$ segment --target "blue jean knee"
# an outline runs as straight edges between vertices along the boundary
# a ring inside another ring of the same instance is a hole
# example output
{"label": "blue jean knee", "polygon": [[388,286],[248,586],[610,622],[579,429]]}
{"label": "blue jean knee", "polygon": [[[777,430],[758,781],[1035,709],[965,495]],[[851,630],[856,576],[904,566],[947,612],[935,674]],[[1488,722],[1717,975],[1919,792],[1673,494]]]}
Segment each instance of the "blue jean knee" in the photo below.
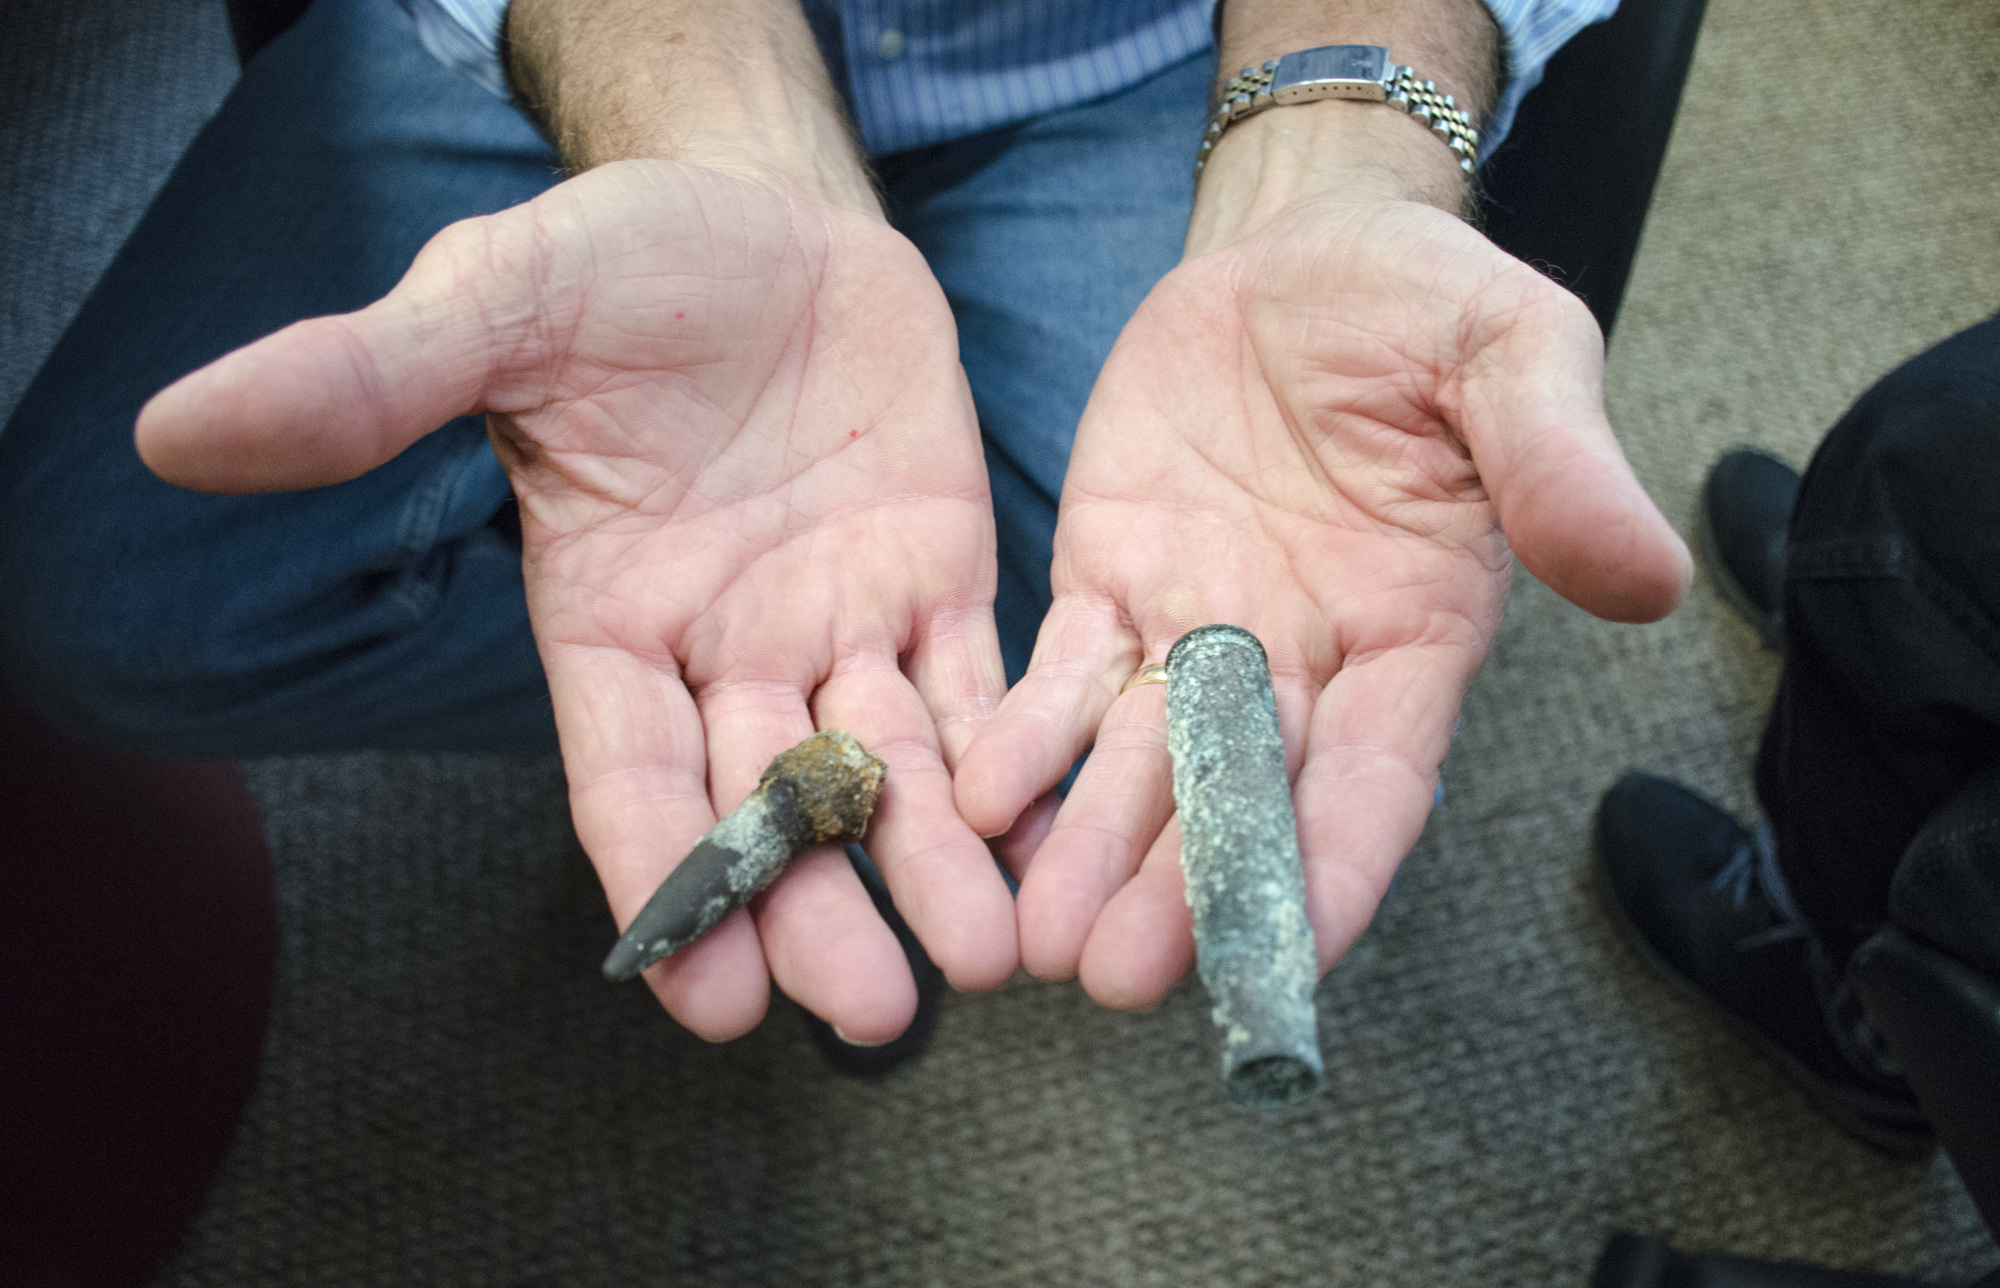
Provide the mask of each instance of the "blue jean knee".
{"label": "blue jean knee", "polygon": [[1001,130],[879,160],[892,221],[925,253],[957,320],[961,354],[983,433],[999,538],[1000,576],[996,610],[1010,682],[1022,675],[1051,597],[1049,577],[1058,501],[1075,431],[1099,372],[1121,330],[1150,290],[1179,261],[1193,201],[1192,165],[1205,122],[1215,54],[1208,50],[1117,94]]}
{"label": "blue jean knee", "polygon": [[129,749],[190,754],[243,754],[381,747],[506,751],[554,748],[548,698],[528,629],[516,553],[491,521],[511,495],[476,416],[447,425],[380,470],[338,487],[260,497],[203,496],[163,484],[138,461],[130,432],[145,399],[181,375],[300,318],[360,308],[390,290],[424,242],[447,223],[529,199],[556,181],[558,159],[522,116],[429,58],[394,0],[319,0],[297,26],[259,55],[183,158],[0,432],[0,667],[26,700],[74,734]]}

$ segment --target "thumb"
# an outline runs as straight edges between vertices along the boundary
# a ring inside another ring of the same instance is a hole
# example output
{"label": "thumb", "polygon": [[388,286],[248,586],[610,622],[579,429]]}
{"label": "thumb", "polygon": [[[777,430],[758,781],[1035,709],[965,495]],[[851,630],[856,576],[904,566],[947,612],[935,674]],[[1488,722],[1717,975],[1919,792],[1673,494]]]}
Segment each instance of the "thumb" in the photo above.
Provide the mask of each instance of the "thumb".
{"label": "thumb", "polygon": [[1604,415],[1602,392],[1603,342],[1594,320],[1578,298],[1522,265],[1524,299],[1471,352],[1457,407],[1445,409],[1465,439],[1510,545],[1527,570],[1563,597],[1599,617],[1622,622],[1654,621],[1670,613],[1687,590],[1693,570],[1689,551],[1634,476]]}
{"label": "thumb", "polygon": [[466,238],[466,224],[439,233],[389,296],[358,312],[298,322],[195,371],[155,395],[139,413],[135,443],[144,463],[168,482],[203,491],[238,493],[297,489],[346,481],[386,462],[452,418],[479,409],[496,349],[477,275],[454,272],[450,242]]}

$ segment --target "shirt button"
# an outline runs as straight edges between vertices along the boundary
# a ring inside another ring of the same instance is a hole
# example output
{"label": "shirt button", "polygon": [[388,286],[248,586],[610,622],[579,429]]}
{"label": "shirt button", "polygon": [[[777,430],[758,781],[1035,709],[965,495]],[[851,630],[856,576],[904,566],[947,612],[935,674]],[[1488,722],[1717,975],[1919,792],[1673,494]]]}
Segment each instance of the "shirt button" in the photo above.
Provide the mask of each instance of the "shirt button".
{"label": "shirt button", "polygon": [[877,51],[881,58],[889,60],[897,59],[903,54],[905,47],[904,35],[899,30],[892,28],[883,30],[878,40]]}

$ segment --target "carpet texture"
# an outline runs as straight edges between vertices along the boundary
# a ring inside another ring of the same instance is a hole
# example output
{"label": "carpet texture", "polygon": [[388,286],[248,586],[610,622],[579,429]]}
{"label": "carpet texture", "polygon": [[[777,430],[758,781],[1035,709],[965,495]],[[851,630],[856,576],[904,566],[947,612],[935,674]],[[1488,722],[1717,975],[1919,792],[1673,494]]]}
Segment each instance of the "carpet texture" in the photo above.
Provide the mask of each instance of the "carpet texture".
{"label": "carpet texture", "polygon": [[[262,1082],[208,1205],[160,1285],[1062,1284],[1579,1285],[1607,1232],[1621,1226],[1699,1247],[1968,1280],[2000,1259],[1946,1161],[1894,1164],[1846,1140],[1739,1043],[1712,1030],[1636,967],[1595,907],[1586,868],[1587,825],[1597,794],[1627,765],[1673,774],[1748,814],[1747,764],[1777,667],[1703,582],[1664,626],[1599,624],[1523,575],[1446,770],[1447,796],[1372,930],[1319,989],[1328,1088],[1311,1104],[1254,1117],[1222,1102],[1204,997],[1190,984],[1144,1016],[1101,1012],[1076,989],[1018,980],[990,996],[949,998],[930,1054],[875,1085],[842,1080],[820,1064],[788,1002],[749,1038],[712,1048],[676,1030],[638,987],[608,988],[595,972],[614,931],[568,823],[558,765],[415,755],[269,760],[245,765],[269,824],[285,938]],[[1714,0],[1609,363],[1608,404],[1639,474],[1685,531],[1705,465],[1728,446],[1751,442],[1802,463],[1826,425],[1879,373],[2000,304],[2000,155],[1960,105],[1990,100],[2000,64],[2000,11],[1977,0]],[[7,142],[4,407],[230,71],[220,5],[185,1],[128,8],[21,4],[45,48],[0,54]],[[122,71],[52,70],[86,20]],[[17,75],[31,64],[48,88],[24,100]]]}

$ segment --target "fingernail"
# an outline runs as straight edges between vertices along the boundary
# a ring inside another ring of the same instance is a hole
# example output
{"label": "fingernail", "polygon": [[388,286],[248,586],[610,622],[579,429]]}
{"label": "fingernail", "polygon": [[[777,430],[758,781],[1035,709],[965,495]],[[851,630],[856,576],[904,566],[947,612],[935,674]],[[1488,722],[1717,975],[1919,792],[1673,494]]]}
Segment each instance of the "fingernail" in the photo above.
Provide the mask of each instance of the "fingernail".
{"label": "fingernail", "polygon": [[888,1044],[884,1042],[864,1042],[853,1039],[837,1025],[830,1025],[836,1037],[846,1045],[864,1049],[879,1047]]}

